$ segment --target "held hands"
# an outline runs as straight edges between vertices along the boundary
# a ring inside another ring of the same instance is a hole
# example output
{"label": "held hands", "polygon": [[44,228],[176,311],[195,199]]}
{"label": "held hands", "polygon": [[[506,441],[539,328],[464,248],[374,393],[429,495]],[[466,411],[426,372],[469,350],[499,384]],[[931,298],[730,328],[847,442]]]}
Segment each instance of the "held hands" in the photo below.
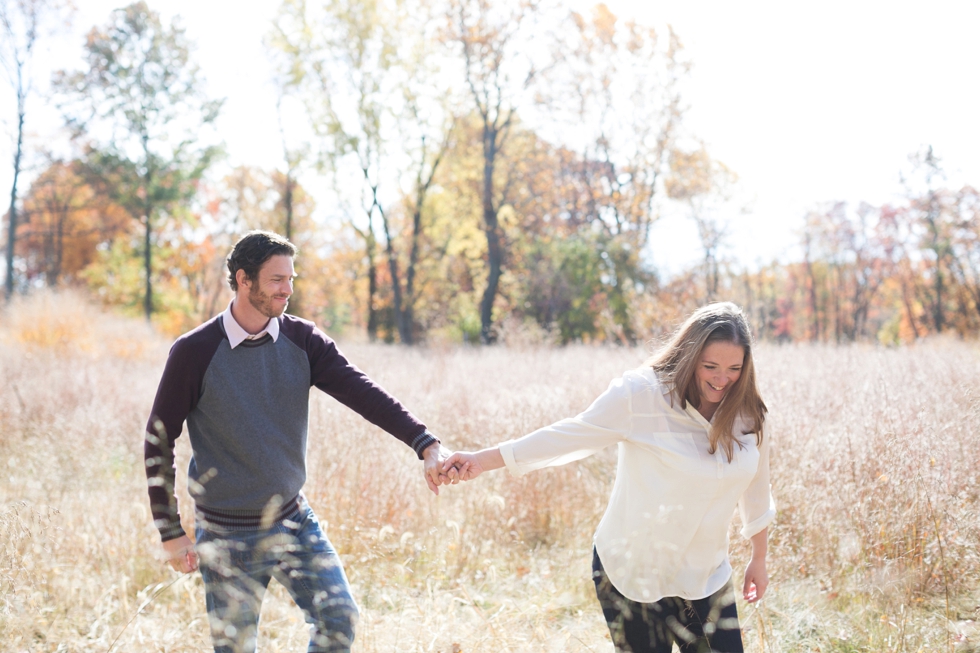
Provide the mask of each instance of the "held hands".
{"label": "held hands", "polygon": [[457,470],[451,466],[447,469],[444,463],[453,453],[438,442],[431,445],[423,451],[423,469],[428,488],[438,496],[440,485],[457,484],[459,480]]}
{"label": "held hands", "polygon": [[480,461],[479,453],[461,452],[454,452],[443,464],[444,470],[456,470],[459,480],[466,481],[472,480],[485,471],[486,471]]}
{"label": "held hands", "polygon": [[486,471],[490,471],[504,466],[504,460],[498,448],[494,447],[482,450],[474,453],[466,452],[451,452],[440,444],[436,443],[427,448],[423,453],[424,469],[427,483],[432,491],[438,495],[438,485],[456,484],[462,481],[470,481]]}
{"label": "held hands", "polygon": [[498,447],[492,447],[475,452],[455,452],[443,464],[445,469],[454,468],[459,480],[468,481],[475,478],[484,472],[501,468],[505,465],[503,457]]}

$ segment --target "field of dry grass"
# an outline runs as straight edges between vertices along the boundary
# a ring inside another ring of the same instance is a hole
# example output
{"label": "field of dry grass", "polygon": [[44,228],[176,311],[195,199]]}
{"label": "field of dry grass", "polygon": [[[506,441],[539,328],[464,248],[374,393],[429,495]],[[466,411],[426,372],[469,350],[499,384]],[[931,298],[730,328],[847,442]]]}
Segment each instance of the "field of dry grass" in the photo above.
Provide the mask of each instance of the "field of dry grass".
{"label": "field of dry grass", "polygon": [[[907,348],[760,345],[757,360],[762,390],[771,410],[773,487],[779,513],[771,533],[769,594],[759,607],[739,605],[749,651],[978,651],[980,609],[980,470],[980,351],[974,343],[938,341]],[[142,324],[103,314],[68,295],[36,298],[0,315],[0,652],[106,651],[118,636],[113,651],[203,651],[209,646],[200,576],[177,577],[155,557],[160,546],[149,516],[142,462],[142,429],[169,344]],[[412,452],[320,393],[313,393],[307,495],[342,555],[362,610],[357,652],[612,651],[589,578],[591,534],[604,508],[614,473],[613,452],[515,480],[500,471],[431,496]],[[585,408],[613,377],[643,361],[646,351],[595,347],[404,350],[396,347],[348,344],[344,352],[407,405],[453,448],[475,448],[516,436]],[[264,652],[305,650],[307,631],[299,612],[275,583],[264,605],[259,647]],[[749,548],[733,536],[733,560],[739,577]],[[181,438],[180,467],[186,467],[187,443]]]}

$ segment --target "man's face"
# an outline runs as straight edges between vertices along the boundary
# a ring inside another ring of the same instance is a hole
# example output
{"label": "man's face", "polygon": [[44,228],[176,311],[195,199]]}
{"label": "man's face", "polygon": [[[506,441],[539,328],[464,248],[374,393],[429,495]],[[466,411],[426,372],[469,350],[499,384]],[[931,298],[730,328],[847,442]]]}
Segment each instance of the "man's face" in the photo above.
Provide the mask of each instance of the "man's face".
{"label": "man's face", "polygon": [[248,281],[248,302],[263,315],[270,318],[277,317],[283,314],[287,307],[289,298],[293,291],[293,280],[295,276],[292,257],[285,255],[276,255],[267,260],[258,271],[257,279]]}

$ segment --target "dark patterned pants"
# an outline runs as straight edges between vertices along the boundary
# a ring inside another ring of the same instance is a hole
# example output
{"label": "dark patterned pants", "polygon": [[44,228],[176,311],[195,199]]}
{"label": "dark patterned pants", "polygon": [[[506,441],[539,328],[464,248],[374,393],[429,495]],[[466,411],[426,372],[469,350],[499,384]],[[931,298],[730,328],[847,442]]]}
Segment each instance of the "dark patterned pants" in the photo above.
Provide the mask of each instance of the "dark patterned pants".
{"label": "dark patterned pants", "polygon": [[612,637],[617,653],[670,653],[675,641],[682,653],[742,653],[743,649],[733,589],[731,581],[715,594],[702,599],[688,600],[677,597],[666,597],[654,603],[639,603],[626,598],[612,585],[603,568],[598,555],[594,550],[593,575],[597,595]]}

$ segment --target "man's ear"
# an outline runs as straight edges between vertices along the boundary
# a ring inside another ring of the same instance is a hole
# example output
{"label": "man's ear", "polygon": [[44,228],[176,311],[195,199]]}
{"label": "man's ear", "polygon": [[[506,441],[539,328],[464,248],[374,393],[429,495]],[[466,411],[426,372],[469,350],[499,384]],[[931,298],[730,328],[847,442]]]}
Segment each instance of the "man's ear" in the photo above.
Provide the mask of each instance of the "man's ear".
{"label": "man's ear", "polygon": [[236,271],[235,279],[239,287],[249,288],[251,281],[243,269],[240,269]]}

